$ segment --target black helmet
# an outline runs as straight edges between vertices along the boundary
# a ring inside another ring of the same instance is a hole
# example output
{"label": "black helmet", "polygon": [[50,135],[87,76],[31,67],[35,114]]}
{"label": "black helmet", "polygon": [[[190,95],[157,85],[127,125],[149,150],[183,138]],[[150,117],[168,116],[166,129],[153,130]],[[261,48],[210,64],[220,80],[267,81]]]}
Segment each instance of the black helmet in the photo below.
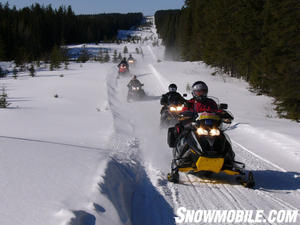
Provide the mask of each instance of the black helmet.
{"label": "black helmet", "polygon": [[204,97],[207,97],[208,90],[208,86],[202,81],[199,81],[195,82],[192,86],[192,94],[195,99],[199,101]]}
{"label": "black helmet", "polygon": [[177,91],[177,87],[176,84],[172,83],[173,84],[170,84],[168,88],[169,92],[176,92]]}
{"label": "black helmet", "polygon": [[137,79],[137,76],[135,74],[133,77],[133,80]]}

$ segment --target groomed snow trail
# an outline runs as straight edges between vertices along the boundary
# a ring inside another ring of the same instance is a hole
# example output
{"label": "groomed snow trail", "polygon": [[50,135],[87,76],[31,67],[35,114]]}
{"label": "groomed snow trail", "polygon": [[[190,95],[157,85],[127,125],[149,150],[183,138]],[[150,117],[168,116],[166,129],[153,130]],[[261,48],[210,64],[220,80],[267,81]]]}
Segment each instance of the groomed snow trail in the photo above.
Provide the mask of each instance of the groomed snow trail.
{"label": "groomed snow trail", "polygon": [[[143,48],[145,56],[142,61],[138,61],[138,66],[131,72],[134,74],[144,74],[138,78],[145,84],[145,90],[152,100],[146,101],[127,103],[126,100],[127,90],[126,85],[130,78],[122,78],[116,81],[110,82],[116,84],[114,92],[119,92],[118,97],[111,95],[112,99],[117,99],[118,106],[122,105],[122,109],[116,107],[116,112],[121,115],[123,122],[116,122],[121,126],[116,129],[121,130],[130,135],[134,139],[138,140],[139,145],[133,161],[141,162],[141,168],[146,170],[146,177],[149,177],[153,185],[159,192],[173,209],[175,214],[178,207],[184,207],[195,210],[200,209],[231,209],[254,210],[264,210],[266,219],[269,210],[295,209],[299,209],[300,196],[298,191],[299,187],[299,180],[295,177],[300,174],[296,172],[288,172],[275,164],[260,156],[259,156],[236,141],[232,141],[237,160],[245,163],[248,170],[253,170],[257,185],[254,190],[245,188],[225,177],[216,176],[217,182],[214,183],[210,180],[203,180],[191,175],[181,174],[181,179],[184,184],[174,184],[166,181],[166,176],[169,171],[171,156],[171,150],[166,143],[166,130],[159,130],[159,115],[160,107],[158,99],[161,94],[166,92],[168,84],[179,80],[169,80],[156,68],[157,62],[157,58],[154,54],[151,47]],[[159,220],[151,223],[154,224],[163,224]],[[150,199],[151,203],[155,205],[154,199]],[[152,211],[148,210],[147,214],[151,215]]]}

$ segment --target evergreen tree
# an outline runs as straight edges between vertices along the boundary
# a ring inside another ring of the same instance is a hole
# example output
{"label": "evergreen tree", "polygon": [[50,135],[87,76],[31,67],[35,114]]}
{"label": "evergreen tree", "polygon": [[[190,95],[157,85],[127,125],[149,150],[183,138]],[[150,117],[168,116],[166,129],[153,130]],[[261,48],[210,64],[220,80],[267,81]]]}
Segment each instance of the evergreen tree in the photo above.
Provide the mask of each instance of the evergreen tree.
{"label": "evergreen tree", "polygon": [[118,62],[117,54],[117,50],[115,48],[113,55],[113,61],[114,63]]}
{"label": "evergreen tree", "polygon": [[15,66],[13,70],[13,78],[16,79],[17,79],[18,70],[16,66]]}
{"label": "evergreen tree", "polygon": [[2,40],[1,35],[0,36],[0,61],[4,60],[5,58],[4,48],[4,44]]}
{"label": "evergreen tree", "polygon": [[140,53],[138,48],[135,49],[137,54],[139,54]]}
{"label": "evergreen tree", "polygon": [[56,68],[60,68],[61,63],[62,59],[62,55],[60,50],[58,46],[54,46],[50,55],[50,69],[51,71],[55,69]]}
{"label": "evergreen tree", "polygon": [[3,86],[2,90],[2,94],[0,96],[0,108],[6,108],[11,104],[7,102],[7,96],[5,88]]}
{"label": "evergreen tree", "polygon": [[87,49],[86,49],[84,45],[84,48],[81,50],[78,58],[77,61],[80,62],[84,63],[90,59],[90,54],[89,54]]}
{"label": "evergreen tree", "polygon": [[0,78],[4,77],[4,72],[1,66],[0,67]]}
{"label": "evergreen tree", "polygon": [[118,58],[119,61],[122,60],[122,55],[123,54],[119,53]]}
{"label": "evergreen tree", "polygon": [[108,51],[106,51],[104,58],[104,62],[109,62],[110,61],[110,57]]}
{"label": "evergreen tree", "polygon": [[98,55],[98,61],[101,63],[105,62],[104,61],[103,51],[104,50],[100,49]]}
{"label": "evergreen tree", "polygon": [[30,75],[30,76],[34,77],[35,75],[35,69],[33,64],[32,63],[29,69]]}
{"label": "evergreen tree", "polygon": [[123,53],[126,54],[128,53],[128,49],[126,45],[123,50]]}

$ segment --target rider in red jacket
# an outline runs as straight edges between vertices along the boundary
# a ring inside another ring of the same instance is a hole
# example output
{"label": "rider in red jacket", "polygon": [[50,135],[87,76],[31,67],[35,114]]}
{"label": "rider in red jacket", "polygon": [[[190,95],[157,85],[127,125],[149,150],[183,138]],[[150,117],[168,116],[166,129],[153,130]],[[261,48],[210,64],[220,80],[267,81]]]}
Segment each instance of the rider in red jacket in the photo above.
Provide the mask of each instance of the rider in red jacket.
{"label": "rider in red jacket", "polygon": [[218,106],[216,102],[213,99],[207,98],[208,88],[206,84],[202,81],[198,81],[194,83],[192,87],[192,92],[193,98],[187,101],[186,105],[183,109],[183,111],[190,111],[199,113],[202,112],[217,112],[218,110]]}

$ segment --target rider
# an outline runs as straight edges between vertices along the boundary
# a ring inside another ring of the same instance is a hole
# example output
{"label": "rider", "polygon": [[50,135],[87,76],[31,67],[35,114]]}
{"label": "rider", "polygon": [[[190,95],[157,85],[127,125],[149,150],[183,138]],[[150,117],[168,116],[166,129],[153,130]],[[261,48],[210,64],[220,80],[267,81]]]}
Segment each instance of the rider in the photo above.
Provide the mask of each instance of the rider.
{"label": "rider", "polygon": [[[208,91],[208,86],[202,81],[196,81],[192,86],[192,92],[193,98],[187,101],[182,111],[188,111],[197,113],[206,112],[210,112],[223,113],[221,109],[220,111],[217,104],[213,99],[207,97]],[[176,136],[183,135],[187,132],[189,132],[188,126],[190,121],[188,120],[175,125],[175,132],[177,132]],[[177,149],[181,152],[175,152],[174,157],[178,158],[185,158],[186,155],[188,159],[188,154],[187,150],[190,150],[185,146],[181,146],[183,147]],[[227,144],[228,148],[228,152],[225,157],[225,161],[232,162],[234,161],[235,154],[233,152],[230,144]],[[178,164],[183,165],[187,160],[181,159],[177,163],[175,158],[172,163],[172,173],[178,173]]]}
{"label": "rider", "polygon": [[190,111],[198,113],[206,111],[211,112],[217,112],[218,110],[218,106],[216,102],[212,99],[207,97],[208,90],[208,86],[202,81],[196,81],[192,86],[192,92],[193,98],[188,101],[186,105],[187,106],[183,108],[183,111]]}
{"label": "rider", "polygon": [[173,101],[179,102],[183,104],[186,100],[182,97],[180,93],[177,92],[177,88],[176,84],[173,83],[168,86],[169,93],[168,91],[167,93],[162,95],[160,102],[160,104],[165,106],[170,105]]}
{"label": "rider", "polygon": [[127,85],[128,88],[131,89],[133,88],[131,87],[140,87],[144,85],[138,80],[136,75],[133,76],[133,77]]}
{"label": "rider", "polygon": [[133,59],[132,54],[130,54],[128,58],[128,60],[134,60],[134,57]]}
{"label": "rider", "polygon": [[186,102],[186,100],[182,97],[180,93],[177,92],[177,85],[173,83],[168,86],[169,93],[168,91],[166,94],[163,94],[160,100],[160,104],[164,106],[162,107],[161,111],[161,115],[165,109],[171,104],[175,102],[179,104],[182,104]]}
{"label": "rider", "polygon": [[128,63],[125,57],[124,57],[118,65],[119,68],[121,65],[121,64],[125,64],[126,66],[127,67],[128,67]]}

